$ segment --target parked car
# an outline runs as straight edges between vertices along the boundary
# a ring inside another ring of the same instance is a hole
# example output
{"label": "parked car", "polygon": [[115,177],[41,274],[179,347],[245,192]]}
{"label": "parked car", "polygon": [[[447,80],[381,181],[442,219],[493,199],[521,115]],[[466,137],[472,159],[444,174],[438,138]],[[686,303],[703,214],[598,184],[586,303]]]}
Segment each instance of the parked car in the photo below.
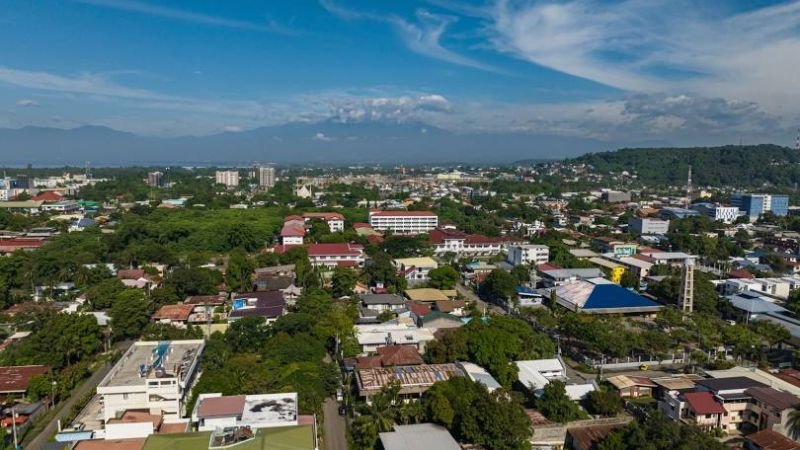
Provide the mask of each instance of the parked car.
{"label": "parked car", "polygon": [[336,399],[338,402],[342,402],[344,400],[343,393],[342,389],[337,389],[336,394]]}

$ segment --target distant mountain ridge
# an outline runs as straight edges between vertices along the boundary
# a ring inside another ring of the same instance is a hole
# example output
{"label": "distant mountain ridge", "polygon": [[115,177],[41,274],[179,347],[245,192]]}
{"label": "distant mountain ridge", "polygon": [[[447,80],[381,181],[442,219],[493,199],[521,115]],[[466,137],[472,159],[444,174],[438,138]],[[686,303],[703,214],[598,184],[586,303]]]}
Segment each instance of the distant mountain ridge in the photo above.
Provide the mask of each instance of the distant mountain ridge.
{"label": "distant mountain ridge", "polygon": [[327,121],[314,123],[290,123],[236,132],[230,131],[206,136],[156,137],[143,136],[100,126],[85,126],[69,129],[30,126],[17,129],[0,129],[0,164],[36,164],[59,165],[91,163],[115,165],[181,163],[235,163],[266,161],[284,164],[407,163],[432,163],[455,162],[499,164],[521,159],[558,159],[618,147],[613,143],[584,138],[522,133],[454,133],[423,122],[370,122],[348,123]]}
{"label": "distant mountain ridge", "polygon": [[654,185],[671,185],[682,186],[686,183],[688,167],[692,166],[693,183],[698,186],[765,187],[793,188],[800,180],[800,152],[791,148],[769,144],[758,145],[678,148],[625,148],[615,151],[586,154],[569,160],[569,162],[590,165],[602,173],[627,171],[636,173],[641,180]]}

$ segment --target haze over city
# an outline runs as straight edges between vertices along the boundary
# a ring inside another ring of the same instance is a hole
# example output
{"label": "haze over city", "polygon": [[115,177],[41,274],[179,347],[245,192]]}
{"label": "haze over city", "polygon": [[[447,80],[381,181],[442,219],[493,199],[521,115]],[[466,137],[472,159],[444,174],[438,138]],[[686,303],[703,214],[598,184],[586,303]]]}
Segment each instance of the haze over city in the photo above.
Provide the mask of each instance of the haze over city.
{"label": "haze over city", "polygon": [[[800,116],[796,74],[800,69],[800,2],[744,1],[508,1],[462,2],[443,0],[392,2],[330,0],[293,2],[249,2],[109,0],[39,1],[10,0],[0,12],[0,38],[4,42],[0,70],[0,161],[77,162],[88,159],[100,162],[277,160],[283,162],[332,161],[442,161],[492,162],[530,158],[561,157],[628,146],[676,146],[771,143],[793,145]],[[54,151],[52,138],[60,141],[61,151]],[[81,129],[60,134],[59,129]],[[216,149],[226,147],[224,158]]]}

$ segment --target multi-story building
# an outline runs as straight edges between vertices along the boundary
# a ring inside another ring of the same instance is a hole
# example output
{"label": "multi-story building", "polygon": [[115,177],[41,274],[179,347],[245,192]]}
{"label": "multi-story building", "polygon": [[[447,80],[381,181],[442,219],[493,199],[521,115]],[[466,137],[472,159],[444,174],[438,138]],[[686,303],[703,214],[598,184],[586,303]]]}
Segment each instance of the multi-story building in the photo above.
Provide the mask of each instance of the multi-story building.
{"label": "multi-story building", "polygon": [[545,245],[531,244],[525,244],[521,245],[512,245],[507,248],[507,261],[512,265],[517,266],[525,264],[530,265],[537,265],[547,263],[549,260],[549,247]]}
{"label": "multi-story building", "polygon": [[631,201],[631,192],[609,190],[602,192],[602,199],[609,203],[622,203]]}
{"label": "multi-story building", "polygon": [[159,187],[163,186],[164,178],[162,172],[158,171],[148,172],[147,182],[148,186],[155,187]]}
{"label": "multi-story building", "polygon": [[302,217],[307,222],[313,220],[321,220],[325,222],[331,232],[340,232],[344,231],[344,217],[342,214],[334,212],[305,212]]}
{"label": "multi-story building", "polygon": [[628,243],[621,241],[619,241],[609,237],[596,237],[591,242],[593,247],[597,248],[602,253],[611,253],[615,256],[631,256],[637,253],[638,247],[637,243]]}
{"label": "multi-story building", "polygon": [[428,275],[431,270],[438,268],[438,263],[433,258],[427,257],[413,257],[411,258],[405,258],[395,259],[393,262],[398,271],[399,274],[407,279],[408,283],[412,285],[427,282],[429,279]]}
{"label": "multi-story building", "polygon": [[189,399],[188,395],[197,375],[199,360],[204,348],[204,340],[185,340],[181,341],[138,341],[133,344],[100,383],[97,388],[97,393],[101,399],[104,423],[121,416],[126,410],[139,409],[149,410],[153,413],[160,412],[166,418],[180,418],[186,414],[185,407]]}
{"label": "multi-story building", "polygon": [[666,235],[669,229],[669,220],[665,220],[652,218],[645,218],[631,217],[628,222],[629,230],[632,233],[638,235]]}
{"label": "multi-story building", "polygon": [[228,171],[216,171],[215,176],[215,180],[216,184],[221,184],[227,187],[237,187],[240,181],[239,172],[237,171],[230,170]]}
{"label": "multi-story building", "polygon": [[438,217],[435,213],[428,211],[385,210],[387,211],[370,211],[369,216],[369,223],[372,228],[379,231],[390,231],[394,233],[405,234],[419,234],[426,233],[434,229],[438,226]]}
{"label": "multi-story building", "polygon": [[191,416],[192,421],[198,431],[214,431],[218,429],[242,427],[247,427],[253,429],[298,426],[298,418],[297,393],[288,393],[224,396],[220,393],[201,393],[198,398]]}
{"label": "multi-story building", "polygon": [[281,240],[281,244],[285,246],[292,245],[301,245],[304,243],[305,229],[305,221],[302,217],[293,215],[286,217],[280,233]]}
{"label": "multi-story building", "polygon": [[689,208],[695,211],[710,218],[711,220],[724,222],[724,223],[729,224],[735,222],[737,218],[741,215],[739,208],[735,206],[726,206],[716,205],[712,203],[703,202],[694,204]]}
{"label": "multi-story building", "polygon": [[734,193],[731,197],[731,205],[736,207],[752,219],[756,219],[761,215],[767,212],[771,212],[777,216],[784,216],[788,215],[789,201],[788,196],[784,195],[761,194],[739,193]]}
{"label": "multi-story building", "polygon": [[309,245],[308,249],[308,253],[310,261],[313,266],[324,266],[330,268],[338,266],[351,267],[359,267],[363,266],[365,259],[363,246],[355,243],[319,243]]}
{"label": "multi-story building", "polygon": [[449,229],[438,228],[433,230],[429,233],[429,239],[434,248],[434,254],[439,255],[443,255],[447,253],[452,253],[457,255],[474,256],[491,256],[500,254],[508,244],[509,245],[520,243],[521,239],[495,238],[474,234],[468,234],[460,231]]}
{"label": "multi-story building", "polygon": [[269,166],[259,166],[257,169],[258,182],[260,187],[265,188],[272,188],[275,184],[276,174],[275,167]]}

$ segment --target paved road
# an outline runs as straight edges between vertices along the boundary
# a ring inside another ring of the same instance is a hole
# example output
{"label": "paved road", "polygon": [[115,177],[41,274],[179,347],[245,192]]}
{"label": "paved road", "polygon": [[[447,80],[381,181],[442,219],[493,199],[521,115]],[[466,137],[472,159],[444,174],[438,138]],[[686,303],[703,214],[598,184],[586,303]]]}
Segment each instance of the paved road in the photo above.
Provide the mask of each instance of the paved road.
{"label": "paved road", "polygon": [[481,312],[485,310],[488,312],[493,312],[497,314],[508,314],[505,310],[499,306],[485,302],[479,298],[471,288],[464,285],[459,282],[456,286],[457,292],[468,301],[476,302],[475,303]]}
{"label": "paved road", "polygon": [[[91,375],[81,386],[76,389],[66,401],[57,405],[58,411],[46,426],[42,432],[35,436],[28,435],[23,442],[23,448],[28,449],[37,450],[43,448],[50,438],[57,432],[58,420],[62,418],[69,413],[73,405],[88,392],[94,390],[113,366],[113,364],[106,363]],[[130,345],[130,341],[119,343],[125,345],[125,349]],[[119,344],[114,347],[119,348]],[[69,424],[61,424],[65,426]]]}
{"label": "paved road", "polygon": [[339,404],[334,398],[328,398],[324,404],[324,446],[325,450],[348,450],[346,435],[346,427],[345,418],[338,414],[338,408]]}

